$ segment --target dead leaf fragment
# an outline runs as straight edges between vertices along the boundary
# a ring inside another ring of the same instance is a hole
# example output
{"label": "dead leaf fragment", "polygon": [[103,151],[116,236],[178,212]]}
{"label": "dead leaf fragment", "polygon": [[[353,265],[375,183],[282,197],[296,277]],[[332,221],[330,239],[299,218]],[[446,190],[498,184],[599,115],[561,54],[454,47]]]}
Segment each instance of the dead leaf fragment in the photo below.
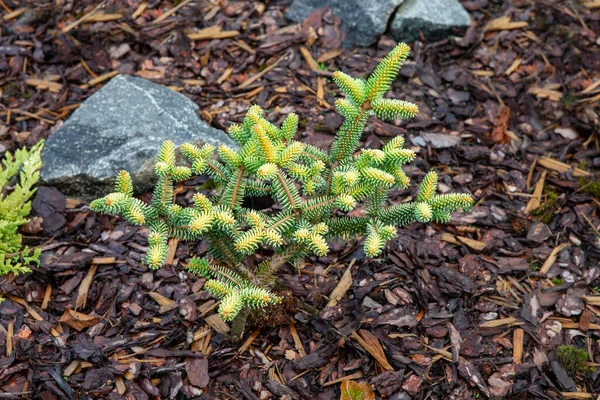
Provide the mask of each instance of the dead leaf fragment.
{"label": "dead leaf fragment", "polygon": [[332,307],[336,305],[338,301],[342,299],[347,291],[350,287],[352,283],[352,277],[351,270],[355,260],[352,261],[342,276],[339,283],[336,286],[331,293],[329,297],[329,302],[327,303],[327,307]]}
{"label": "dead leaf fragment", "polygon": [[62,316],[59,321],[79,331],[80,331],[88,327],[94,326],[100,322],[99,318],[75,311],[71,309],[67,309]]}
{"label": "dead leaf fragment", "polygon": [[357,382],[350,380],[343,380],[341,386],[341,393],[340,400],[375,400],[375,395],[369,383],[365,381]]}

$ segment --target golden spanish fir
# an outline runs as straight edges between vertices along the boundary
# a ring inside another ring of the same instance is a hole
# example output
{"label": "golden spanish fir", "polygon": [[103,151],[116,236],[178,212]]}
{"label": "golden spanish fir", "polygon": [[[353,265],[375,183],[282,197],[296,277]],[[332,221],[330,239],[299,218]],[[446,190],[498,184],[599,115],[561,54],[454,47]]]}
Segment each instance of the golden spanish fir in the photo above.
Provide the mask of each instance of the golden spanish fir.
{"label": "golden spanish fir", "polygon": [[[168,251],[167,242],[172,236],[183,240],[208,239],[211,261],[193,257],[189,263],[189,271],[208,279],[205,289],[222,300],[219,311],[224,320],[231,320],[244,309],[262,308],[282,300],[265,287],[244,265],[244,258],[266,246],[289,262],[313,255],[323,256],[329,252],[328,242],[331,238],[364,236],[364,250],[368,257],[379,257],[388,241],[396,235],[397,228],[416,221],[448,223],[452,212],[471,208],[473,201],[468,193],[437,195],[437,175],[432,170],[423,180],[414,201],[395,205],[388,202],[388,191],[393,188],[408,188],[410,180],[401,167],[414,160],[416,153],[404,147],[404,137],[394,137],[381,150],[359,148],[359,141],[370,116],[395,120],[414,117],[418,111],[417,105],[403,100],[384,98],[409,52],[407,44],[399,44],[380,63],[367,79],[354,78],[338,70],[332,78],[345,96],[334,103],[344,120],[329,151],[294,140],[298,127],[298,116],[290,113],[279,127],[268,121],[259,105],[251,106],[241,124],[230,126],[228,132],[238,147],[202,145],[184,144],[179,150],[187,160],[187,165],[176,165],[176,146],[170,141],[165,142],[158,155],[155,170],[158,179],[151,203],[144,203],[134,197],[129,175],[123,171],[116,179],[116,192],[93,202],[90,207],[96,211],[122,216],[133,224],[147,226],[151,229],[146,264],[152,268],[159,268],[165,261]],[[174,203],[173,188],[174,183],[205,173],[213,180],[217,188],[211,197],[197,192],[193,197],[193,206],[183,207]],[[255,196],[271,196],[278,205],[269,213],[243,207],[243,199]],[[346,215],[357,208],[365,209],[359,217]]]}

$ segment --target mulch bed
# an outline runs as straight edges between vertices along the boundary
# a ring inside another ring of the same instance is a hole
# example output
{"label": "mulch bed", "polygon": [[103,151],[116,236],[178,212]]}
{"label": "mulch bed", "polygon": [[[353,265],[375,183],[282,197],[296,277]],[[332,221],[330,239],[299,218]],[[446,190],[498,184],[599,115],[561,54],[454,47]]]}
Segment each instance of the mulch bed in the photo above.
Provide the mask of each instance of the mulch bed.
{"label": "mulch bed", "polygon": [[[0,398],[74,399],[78,398],[337,399],[343,378],[367,381],[379,398],[469,398],[484,397],[593,399],[600,390],[600,189],[597,178],[600,167],[599,119],[600,89],[600,2],[463,0],[473,19],[472,27],[460,36],[429,43],[411,42],[413,52],[396,83],[393,95],[419,104],[419,117],[399,124],[371,121],[363,138],[366,145],[377,148],[395,135],[405,135],[418,144],[419,158],[406,171],[417,182],[431,167],[440,173],[440,190],[468,191],[476,197],[474,212],[455,215],[448,226],[414,224],[403,229],[380,260],[366,260],[360,242],[333,242],[330,257],[308,259],[299,271],[288,266],[277,278],[288,299],[282,307],[256,319],[241,344],[228,342],[226,325],[216,317],[216,301],[202,289],[204,281],[185,272],[178,263],[207,250],[203,243],[171,243],[173,265],[152,272],[140,264],[146,245],[147,231],[90,211],[82,201],[69,198],[53,188],[41,187],[34,203],[34,220],[24,228],[28,245],[43,247],[41,264],[30,275],[0,278],[0,292],[7,298],[0,306]],[[292,110],[300,115],[303,141],[328,147],[341,120],[332,107],[337,92],[329,77],[337,68],[361,77],[396,43],[383,36],[373,48],[342,48],[344,38],[339,19],[326,10],[311,15],[303,24],[291,24],[282,16],[290,2],[208,1],[35,1],[2,0],[0,46],[0,153],[33,143],[52,134],[76,107],[116,73],[137,75],[169,86],[200,104],[203,118],[219,129],[239,121],[251,103],[267,108],[269,120],[279,122]],[[556,361],[556,346],[563,344],[586,349],[589,356],[587,373],[569,374]],[[186,182],[178,196],[185,200],[194,182]],[[393,201],[401,201],[415,192],[398,190]]]}

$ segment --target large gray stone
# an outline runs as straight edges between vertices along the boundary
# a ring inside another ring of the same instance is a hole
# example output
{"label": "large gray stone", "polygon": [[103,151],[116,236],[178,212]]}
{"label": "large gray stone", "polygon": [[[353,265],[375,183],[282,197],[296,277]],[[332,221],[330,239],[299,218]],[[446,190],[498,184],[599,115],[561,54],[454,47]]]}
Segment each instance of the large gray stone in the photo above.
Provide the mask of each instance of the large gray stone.
{"label": "large gray stone", "polygon": [[388,21],[394,11],[404,0],[295,0],[287,12],[286,17],[292,21],[301,22],[316,9],[326,7],[331,7],[334,15],[338,16],[341,19],[342,27],[346,33],[347,41],[345,44],[356,44],[362,46],[368,46],[376,42],[380,35],[386,31]]}
{"label": "large gray stone", "polygon": [[123,169],[129,171],[138,190],[148,190],[154,183],[153,163],[163,141],[169,139],[177,145],[187,142],[234,145],[232,141],[224,132],[211,127],[197,116],[198,106],[185,96],[165,87],[137,77],[121,75],[116,77],[84,102],[60,128],[47,140],[43,154],[42,181],[46,184],[57,186],[63,193],[88,198],[105,194],[109,189],[117,172]]}
{"label": "large gray stone", "polygon": [[470,18],[468,13],[463,7],[458,0],[405,0],[400,6],[393,18],[390,28],[390,35],[399,42],[419,39],[421,31],[427,40],[434,40],[442,38],[447,35],[452,27],[466,28],[470,26]]}

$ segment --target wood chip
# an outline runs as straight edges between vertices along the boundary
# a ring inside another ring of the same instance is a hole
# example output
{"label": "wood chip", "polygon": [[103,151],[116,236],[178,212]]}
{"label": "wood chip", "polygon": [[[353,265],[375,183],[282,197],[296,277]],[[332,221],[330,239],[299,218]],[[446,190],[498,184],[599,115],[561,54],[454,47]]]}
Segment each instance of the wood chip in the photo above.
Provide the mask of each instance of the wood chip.
{"label": "wood chip", "polygon": [[231,67],[226,68],[226,69],[216,82],[219,85],[226,81],[230,76],[233,70],[233,67],[229,66]]}
{"label": "wood chip", "polygon": [[353,259],[342,276],[340,280],[329,296],[329,300],[326,307],[332,307],[337,305],[338,301],[342,299],[347,291],[350,287],[352,283],[352,274],[351,269],[357,259]]}
{"label": "wood chip", "polygon": [[78,294],[76,301],[75,308],[85,308],[87,302],[88,292],[97,269],[97,264],[92,264],[86,276],[82,281],[79,287]]}
{"label": "wood chip", "polygon": [[175,238],[170,238],[168,242],[168,252],[167,257],[165,261],[165,265],[166,264],[172,265],[174,262],[177,249],[179,243],[179,239]]}
{"label": "wood chip", "polygon": [[46,310],[48,306],[50,299],[52,291],[52,287],[49,283],[46,288],[45,294],[43,300],[41,307],[42,310]]}
{"label": "wood chip", "polygon": [[528,23],[525,21],[518,21],[512,22],[509,16],[506,16],[494,19],[489,22],[484,29],[484,31],[512,30],[516,29],[520,29],[528,26]]}
{"label": "wood chip", "polygon": [[384,352],[379,341],[376,336],[369,332],[361,329],[359,331],[360,335],[355,332],[351,332],[351,337],[355,339],[370,355],[377,360],[382,368],[386,370],[394,370],[387,360]]}
{"label": "wood chip", "polygon": [[95,13],[97,13],[100,8],[103,7],[106,2],[106,0],[104,0],[98,5],[89,13],[83,16],[74,22],[68,25],[64,28],[62,29],[62,33],[66,33],[78,26],[80,24],[86,21],[92,17],[93,17]]}
{"label": "wood chip", "polygon": [[117,262],[116,258],[114,257],[96,257],[92,259],[91,263],[94,264],[102,265],[113,264]]}
{"label": "wood chip", "polygon": [[47,90],[54,93],[58,93],[62,90],[63,86],[61,83],[49,81],[50,80],[31,78],[25,81],[27,85],[33,86],[40,90]]}
{"label": "wood chip", "polygon": [[487,321],[481,324],[480,327],[485,328],[493,328],[502,326],[506,325],[508,326],[512,326],[516,324],[520,324],[516,318],[512,317],[506,317],[508,318],[504,318],[495,320]]}
{"label": "wood chip", "polygon": [[447,232],[443,232],[441,235],[441,240],[445,242],[450,243],[457,245],[464,244],[473,249],[479,251],[481,251],[486,248],[487,244],[484,242],[479,241],[465,237],[461,236],[455,236]]}
{"label": "wood chip", "polygon": [[307,356],[306,355],[306,353],[302,343],[296,329],[295,325],[291,323],[289,326],[292,337],[293,338],[295,347],[301,357]]}
{"label": "wood chip", "polygon": [[591,296],[583,296],[583,300],[588,304],[596,306],[600,306],[600,295],[593,295]]}
{"label": "wood chip", "polygon": [[99,323],[100,319],[97,317],[75,311],[71,309],[67,309],[61,317],[59,322],[63,323],[77,330],[77,331],[81,331],[86,328],[93,326]]}
{"label": "wood chip", "polygon": [[23,306],[32,317],[38,321],[42,321],[44,320],[39,313],[24,300],[20,298],[10,295],[7,294],[6,297],[10,299],[12,301]]}
{"label": "wood chip", "polygon": [[29,9],[27,8],[20,8],[10,12],[2,17],[2,20],[7,21],[18,17],[26,11]]}
{"label": "wood chip", "polygon": [[98,12],[88,17],[85,22],[106,22],[115,21],[120,19],[123,18],[123,14],[119,13],[110,13]]}
{"label": "wood chip", "polygon": [[304,46],[300,46],[300,51],[303,57],[307,63],[310,69],[314,72],[318,72],[319,70],[319,66],[318,64],[312,56],[312,55],[309,50]]}
{"label": "wood chip", "polygon": [[547,273],[550,269],[556,260],[557,258],[558,253],[568,246],[570,246],[571,245],[567,243],[563,243],[555,247],[550,254],[542,266],[539,272],[539,273],[543,275]]}
{"label": "wood chip", "polygon": [[230,327],[224,322],[218,314],[214,314],[205,318],[206,323],[213,329],[217,332],[222,334],[226,334],[230,331]]}
{"label": "wood chip", "polygon": [[255,330],[246,340],[238,350],[238,355],[240,355],[246,352],[250,347],[254,341],[258,336],[260,332],[259,330]]}
{"label": "wood chip", "polygon": [[190,40],[199,40],[218,39],[222,39],[231,38],[239,35],[241,32],[233,30],[229,31],[222,31],[222,27],[218,25],[214,25],[200,30],[196,32],[190,33],[187,35]]}
{"label": "wood chip", "polygon": [[62,374],[63,376],[68,377],[75,373],[80,366],[80,365],[82,361],[83,360],[77,359],[69,363],[69,364],[65,369]]}
{"label": "wood chip", "polygon": [[516,364],[522,364],[523,348],[524,334],[524,330],[520,328],[516,328],[514,332],[513,337],[513,362]]}
{"label": "wood chip", "polygon": [[[561,173],[565,173],[572,169],[570,165],[551,158],[549,157],[543,156],[539,158],[538,163],[543,167]],[[572,176],[575,177],[580,177],[591,176],[591,173],[590,173],[577,167],[573,168]]]}
{"label": "wood chip", "polygon": [[288,53],[286,53],[280,57],[276,62],[266,68],[262,71],[254,75],[245,81],[236,88],[238,89],[243,89],[247,87],[267,73],[273,69],[277,67],[277,66],[284,58],[288,56]]}
{"label": "wood chip", "polygon": [[173,8],[169,10],[157,18],[153,21],[152,20],[152,24],[157,24],[163,21],[167,18],[172,15],[180,9],[190,3],[191,0],[185,0]]}
{"label": "wood chip", "polygon": [[344,50],[340,49],[336,49],[338,50],[328,50],[326,51],[322,54],[316,60],[317,63],[323,63],[330,60],[335,58],[344,53]]}
{"label": "wood chip", "polygon": [[125,394],[126,390],[126,387],[122,377],[118,376],[115,381],[115,385],[117,389],[118,392],[121,396]]}
{"label": "wood chip", "polygon": [[590,393],[578,392],[561,392],[562,397],[566,399],[592,399],[594,398],[594,394]]}
{"label": "wood chip", "polygon": [[522,59],[523,58],[519,57],[515,59],[509,68],[505,71],[505,75],[511,75],[520,65],[522,61]]}
{"label": "wood chip", "polygon": [[473,75],[485,77],[491,77],[495,76],[495,72],[494,71],[480,70],[474,70],[470,72],[473,74]]}
{"label": "wood chip", "polygon": [[94,85],[99,84],[119,74],[119,72],[117,71],[112,71],[107,73],[106,73],[99,76],[89,81],[88,83],[81,86],[82,89],[86,89]]}
{"label": "wood chip", "polygon": [[529,87],[528,91],[538,97],[544,99],[546,98],[552,101],[559,102],[563,96],[562,92],[552,89],[546,87],[542,88],[537,86],[534,86],[530,88]]}
{"label": "wood chip", "polygon": [[587,94],[592,92],[599,87],[600,87],[600,78],[580,92],[579,94]]}
{"label": "wood chip", "polygon": [[510,122],[510,108],[504,104],[500,104],[496,117],[494,121],[494,127],[492,131],[491,138],[494,143],[505,143],[509,142],[509,138],[506,133],[508,126]]}
{"label": "wood chip", "polygon": [[595,1],[591,1],[582,3],[583,6],[587,8],[592,9],[600,8],[600,0],[593,0]]}
{"label": "wood chip", "polygon": [[12,341],[14,333],[14,324],[12,321],[8,323],[8,327],[6,335],[6,355],[7,357],[11,356],[13,349],[13,341]]}
{"label": "wood chip", "polygon": [[177,302],[174,301],[156,292],[148,292],[148,296],[149,294],[160,306],[160,314],[165,313],[178,307]]}
{"label": "wood chip", "polygon": [[205,80],[201,79],[183,79],[182,82],[189,85],[194,85],[201,86],[205,84],[206,82]]}
{"label": "wood chip", "polygon": [[146,9],[148,4],[145,0],[144,2],[140,4],[140,5],[136,10],[131,16],[132,19],[137,19]]}
{"label": "wood chip", "polygon": [[533,195],[528,202],[524,211],[525,214],[529,214],[532,211],[538,208],[541,204],[541,199],[543,191],[545,181],[547,173],[547,170],[543,170],[542,174],[539,179],[534,190]]}

